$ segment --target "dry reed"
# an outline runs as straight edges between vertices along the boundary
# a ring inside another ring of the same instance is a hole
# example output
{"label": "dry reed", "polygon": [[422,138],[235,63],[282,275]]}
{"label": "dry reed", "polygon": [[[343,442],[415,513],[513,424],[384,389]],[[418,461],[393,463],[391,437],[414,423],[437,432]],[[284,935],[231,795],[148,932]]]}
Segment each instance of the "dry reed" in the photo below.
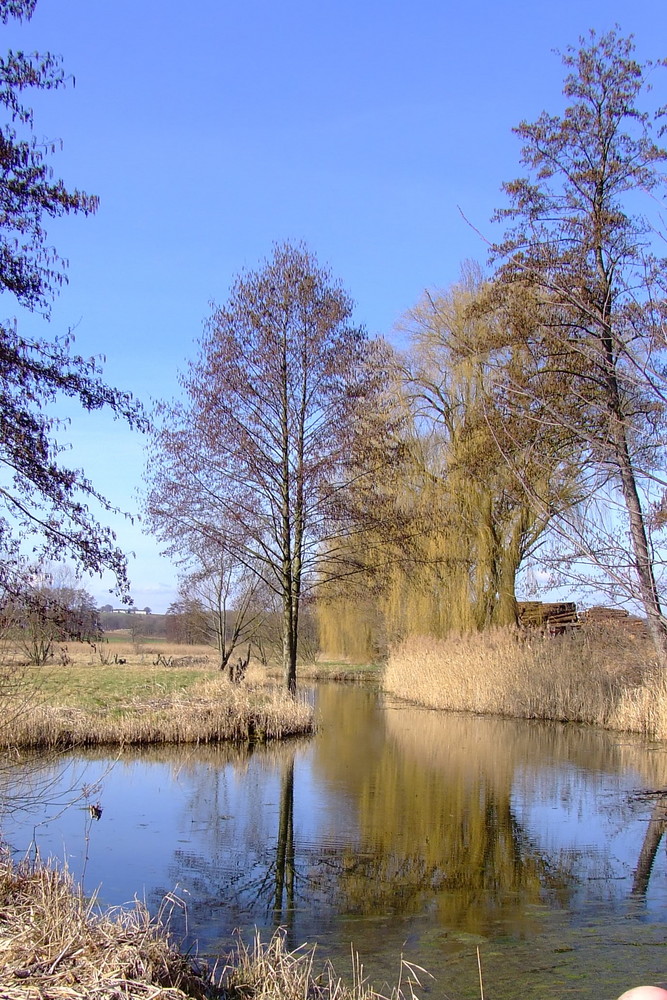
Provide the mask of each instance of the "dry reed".
{"label": "dry reed", "polygon": [[[160,916],[152,921],[143,905],[136,902],[132,909],[99,910],[94,901],[87,901],[68,873],[39,863],[14,865],[5,853],[0,856],[0,997],[4,1000],[182,1000],[270,1000],[382,1000],[365,978],[358,957],[353,956],[353,978],[348,987],[327,963],[319,974],[314,970],[314,949],[286,950],[284,933],[278,931],[266,945],[257,935],[251,948],[239,942],[219,975],[200,968],[178,952]],[[407,995],[414,1000],[422,969],[402,961],[400,980],[385,1000],[400,1000]],[[163,911],[181,902],[168,896]]]}
{"label": "dry reed", "polygon": [[209,995],[209,982],[175,948],[159,922],[151,920],[145,908],[139,902],[131,909],[99,912],[94,901],[87,901],[67,873],[38,863],[15,865],[4,854],[0,859],[0,996],[5,1000],[116,1000],[180,1000],[184,997],[204,998]]}
{"label": "dry reed", "polygon": [[560,636],[532,634],[503,628],[481,633],[453,634],[442,641],[425,637],[410,638],[391,651],[383,676],[384,689],[393,695],[427,707],[533,719],[545,719],[592,724],[615,730],[633,731],[662,739],[667,737],[667,676],[651,662],[651,650],[645,642],[616,630],[583,629]]}
{"label": "dry reed", "polygon": [[3,713],[5,720],[0,728],[0,744],[6,748],[69,748],[73,746],[171,744],[205,744],[218,742],[278,739],[313,731],[313,709],[303,700],[292,698],[279,687],[266,684],[233,685],[217,672],[185,690],[136,698],[112,713],[103,706],[98,709],[36,703],[24,711]]}
{"label": "dry reed", "polygon": [[415,987],[422,987],[421,978],[429,975],[424,969],[401,958],[398,982],[387,989],[387,994],[379,993],[367,979],[357,953],[352,951],[352,982],[349,984],[339,977],[328,961],[320,971],[315,970],[315,948],[306,945],[289,952],[285,944],[285,934],[280,930],[265,944],[257,933],[250,947],[239,941],[236,951],[220,976],[220,986],[227,1000],[331,1000],[402,1000],[407,996],[416,1000]]}

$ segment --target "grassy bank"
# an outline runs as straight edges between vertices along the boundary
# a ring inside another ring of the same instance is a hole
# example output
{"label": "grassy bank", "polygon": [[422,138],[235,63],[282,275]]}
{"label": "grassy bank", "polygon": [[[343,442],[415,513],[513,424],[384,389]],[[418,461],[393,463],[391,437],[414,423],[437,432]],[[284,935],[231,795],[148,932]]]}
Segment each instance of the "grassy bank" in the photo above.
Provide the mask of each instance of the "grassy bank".
{"label": "grassy bank", "polygon": [[[379,681],[382,671],[382,663],[352,663],[346,660],[330,660],[316,658],[311,662],[298,666],[298,680],[319,681]],[[278,678],[283,672],[275,667],[269,670],[271,676]]]}
{"label": "grassy bank", "polygon": [[487,632],[451,636],[441,641],[423,637],[410,639],[392,650],[383,677],[384,689],[396,696],[431,708],[501,715],[510,717],[580,722],[617,730],[632,731],[667,740],[667,676],[652,663],[650,645],[618,630],[582,630],[561,636],[544,636],[499,629]]}
{"label": "grassy bank", "polygon": [[[6,1000],[163,1000],[205,1000],[250,1000],[269,997],[273,1000],[303,1000],[304,996],[327,1000],[372,1000],[379,997],[358,974],[350,987],[343,983],[329,966],[315,974],[312,951],[287,952],[282,935],[263,945],[258,939],[250,949],[241,945],[213,973],[199,968],[180,954],[160,920],[152,921],[143,906],[103,912],[84,897],[68,875],[47,866],[14,865],[4,854],[0,859],[0,995]],[[402,1000],[400,985],[391,992],[391,1000]],[[166,899],[165,912],[178,901]],[[413,997],[410,978],[406,992]]]}
{"label": "grassy bank", "polygon": [[242,685],[232,685],[217,668],[210,650],[198,651],[188,647],[176,647],[160,660],[150,648],[137,650],[129,646],[116,649],[117,658],[126,662],[96,663],[89,647],[70,645],[67,666],[25,667],[5,666],[0,685],[0,745],[5,747],[54,748],[115,744],[142,745],[165,743],[213,743],[232,740],[273,739],[311,732],[313,725],[313,710],[301,700],[289,697],[280,684],[270,682],[259,669],[252,670]]}

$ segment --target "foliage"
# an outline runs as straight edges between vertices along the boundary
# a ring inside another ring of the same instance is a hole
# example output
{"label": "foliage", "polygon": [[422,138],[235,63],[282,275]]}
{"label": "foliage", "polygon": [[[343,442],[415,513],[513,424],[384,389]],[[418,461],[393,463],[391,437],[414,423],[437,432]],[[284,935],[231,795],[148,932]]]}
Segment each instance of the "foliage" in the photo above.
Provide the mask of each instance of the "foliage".
{"label": "foliage", "polygon": [[[58,457],[63,450],[53,437],[60,423],[47,412],[56,398],[63,396],[77,400],[86,411],[107,407],[132,426],[145,427],[140,407],[128,395],[104,384],[98,362],[71,354],[71,335],[50,340],[19,334],[15,321],[8,320],[0,324],[0,586],[11,591],[20,587],[20,536],[29,535],[33,540],[33,559],[74,558],[85,571],[113,570],[121,588],[127,588],[125,556],[117,547],[113,533],[98,523],[88,504],[113,509],[79,470],[64,468]],[[10,293],[22,308],[48,316],[55,291],[66,280],[65,263],[49,245],[44,221],[71,213],[90,214],[97,208],[97,199],[76,189],[68,190],[62,180],[54,180],[48,158],[56,147],[45,147],[35,136],[32,108],[24,101],[24,91],[58,89],[66,83],[60,60],[51,54],[33,55],[10,51],[0,62],[0,106],[6,114],[0,124],[0,291]],[[0,19],[6,24],[9,18],[30,19],[35,4],[29,0],[4,0],[0,4]]]}
{"label": "foliage", "polygon": [[[360,659],[384,654],[392,643],[406,635],[444,636],[451,630],[479,629],[516,622],[516,581],[518,570],[539,544],[554,512],[571,506],[577,499],[577,465],[567,448],[544,444],[544,436],[517,407],[510,411],[495,394],[495,381],[523,364],[518,347],[496,349],[497,328],[505,320],[501,312],[487,303],[487,287],[478,269],[468,265],[459,284],[442,293],[428,293],[410,313],[403,328],[411,337],[411,345],[394,367],[393,392],[403,405],[400,459],[367,500],[376,506],[378,490],[389,493],[399,531],[369,540],[368,533],[352,543],[365,551],[366,569],[363,586],[325,587],[328,603],[320,601],[318,612],[323,648]],[[550,500],[548,509],[537,511],[526,496],[524,483],[531,484]],[[499,450],[507,460],[499,462]]]}
{"label": "foliage", "polygon": [[[559,437],[578,449],[590,496],[611,511],[612,532],[604,533],[598,507],[579,507],[574,516],[556,521],[565,546],[565,564],[575,567],[580,560],[591,561],[617,596],[642,600],[659,656],[667,657],[667,626],[661,608],[656,579],[657,538],[650,538],[651,529],[660,527],[660,518],[651,518],[652,505],[659,507],[664,486],[665,398],[664,374],[665,264],[652,253],[653,227],[640,210],[653,208],[664,185],[665,150],[652,139],[652,120],[661,118],[663,111],[647,112],[647,65],[635,61],[632,41],[612,31],[599,37],[594,33],[564,54],[566,108],[560,116],[544,113],[533,123],[521,122],[516,131],[523,142],[522,161],[529,174],[504,185],[511,205],[497,214],[508,226],[503,240],[495,247],[501,295],[511,286],[517,300],[529,289],[533,306],[508,315],[512,342],[521,344],[529,363],[501,388],[506,406],[528,408],[530,420],[547,439]],[[526,490],[536,508],[544,511],[549,502],[538,490]]]}
{"label": "foliage", "polygon": [[341,572],[325,543],[339,534],[344,516],[343,500],[355,416],[371,393],[377,377],[365,363],[369,351],[363,332],[351,324],[352,303],[343,290],[303,246],[279,245],[261,269],[238,277],[226,304],[215,310],[200,345],[200,355],[183,381],[187,402],[161,407],[162,426],[156,434],[148,509],[153,526],[177,554],[194,550],[204,542],[254,571],[281,604],[283,661],[288,688],[295,689],[300,607],[303,593],[319,581],[318,574]]}

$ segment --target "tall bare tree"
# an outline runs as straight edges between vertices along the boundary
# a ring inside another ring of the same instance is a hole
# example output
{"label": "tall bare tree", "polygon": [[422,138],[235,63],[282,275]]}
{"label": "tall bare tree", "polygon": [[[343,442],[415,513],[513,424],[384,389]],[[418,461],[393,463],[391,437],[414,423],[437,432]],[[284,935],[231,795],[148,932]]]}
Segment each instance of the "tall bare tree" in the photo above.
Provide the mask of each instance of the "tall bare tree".
{"label": "tall bare tree", "polygon": [[233,557],[256,572],[281,601],[283,663],[288,690],[295,691],[300,609],[303,591],[337,570],[335,552],[325,543],[341,534],[341,500],[349,477],[348,466],[355,413],[372,389],[374,376],[366,364],[367,342],[363,331],[352,324],[352,301],[305,247],[279,244],[261,269],[240,275],[234,284],[226,304],[215,309],[201,340],[199,357],[182,381],[186,402],[162,406],[150,472],[149,515],[156,530],[178,552],[193,534],[226,548]]}
{"label": "tall bare tree", "polygon": [[[522,161],[529,174],[504,185],[511,205],[497,214],[508,226],[504,239],[495,247],[500,282],[532,288],[536,307],[530,323],[516,323],[514,333],[526,346],[532,362],[507,390],[506,399],[521,398],[529,419],[539,422],[545,433],[566,434],[580,449],[581,461],[598,487],[619,504],[629,538],[631,589],[644,606],[655,647],[663,663],[667,658],[667,624],[661,608],[649,529],[649,504],[656,499],[656,482],[664,487],[665,396],[663,374],[665,338],[665,263],[654,256],[655,235],[641,208],[652,209],[664,184],[663,166],[667,152],[652,139],[652,123],[663,111],[647,112],[647,65],[635,61],[633,41],[611,32],[599,37],[594,32],[564,54],[566,107],[561,115],[542,114],[534,123],[522,122],[515,131],[523,142]],[[576,559],[594,554],[578,529],[572,556]],[[606,564],[612,577],[619,568]]]}

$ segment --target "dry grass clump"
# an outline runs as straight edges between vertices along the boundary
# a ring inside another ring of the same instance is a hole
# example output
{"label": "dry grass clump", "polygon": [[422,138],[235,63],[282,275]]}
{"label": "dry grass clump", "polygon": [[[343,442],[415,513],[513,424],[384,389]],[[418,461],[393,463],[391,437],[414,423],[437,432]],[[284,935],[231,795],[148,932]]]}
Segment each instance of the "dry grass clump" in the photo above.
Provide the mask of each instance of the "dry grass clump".
{"label": "dry grass clump", "polygon": [[620,631],[584,629],[560,636],[533,634],[506,629],[497,629],[486,632],[453,635],[441,640],[422,637],[410,638],[390,652],[383,679],[385,690],[401,698],[432,708],[494,714],[512,717],[583,722],[613,729],[633,731],[667,739],[667,677],[651,663],[649,645]]}
{"label": "dry grass clump", "polygon": [[279,932],[265,945],[257,936],[250,949],[240,942],[219,976],[198,968],[178,951],[160,919],[152,920],[139,902],[131,909],[99,910],[93,901],[87,901],[68,873],[37,863],[14,866],[6,854],[0,854],[0,997],[4,1000],[203,1000],[403,1000],[407,994],[413,1000],[422,970],[403,961],[400,980],[385,999],[366,982],[358,959],[354,960],[352,985],[345,985],[328,963],[319,975],[314,971],[314,949],[287,951],[283,932]]}
{"label": "dry grass clump", "polygon": [[145,908],[137,903],[134,908],[100,913],[93,902],[86,900],[67,873],[39,864],[14,866],[6,855],[0,855],[0,996],[5,1000],[118,1000],[180,1000],[184,997],[204,998],[209,995],[210,983],[175,948],[159,922],[151,921]]}
{"label": "dry grass clump", "polygon": [[414,987],[421,987],[420,977],[429,975],[422,968],[402,959],[398,982],[384,994],[377,992],[365,977],[358,955],[352,954],[352,982],[345,984],[328,961],[320,972],[315,971],[315,948],[306,946],[290,951],[286,949],[284,932],[278,930],[268,943],[263,943],[258,933],[250,947],[241,942],[220,976],[220,987],[226,1000],[318,1000],[401,1000],[408,995],[411,1000],[417,1000]]}
{"label": "dry grass clump", "polygon": [[38,703],[26,711],[5,715],[6,722],[0,727],[0,745],[7,747],[40,748],[69,748],[75,746],[173,744],[205,744],[226,741],[269,740],[311,732],[313,727],[313,710],[305,701],[292,698],[281,688],[270,685],[234,685],[217,673],[185,689],[138,697],[110,712],[106,706],[88,708]]}

